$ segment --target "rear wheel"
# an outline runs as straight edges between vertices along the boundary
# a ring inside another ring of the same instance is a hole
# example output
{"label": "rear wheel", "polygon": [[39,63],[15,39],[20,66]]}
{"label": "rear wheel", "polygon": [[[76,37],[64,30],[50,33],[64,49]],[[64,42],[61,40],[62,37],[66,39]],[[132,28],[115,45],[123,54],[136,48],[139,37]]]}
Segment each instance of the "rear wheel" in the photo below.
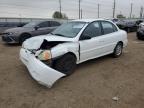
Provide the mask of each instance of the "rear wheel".
{"label": "rear wheel", "polygon": [[113,55],[115,58],[120,57],[122,55],[123,45],[120,41],[116,46],[114,50]]}
{"label": "rear wheel", "polygon": [[76,67],[76,57],[74,55],[70,54],[66,54],[54,62],[54,69],[55,69],[67,75],[71,75],[74,71]]}
{"label": "rear wheel", "polygon": [[31,37],[31,35],[29,34],[23,34],[20,36],[19,43],[21,44],[27,39]]}

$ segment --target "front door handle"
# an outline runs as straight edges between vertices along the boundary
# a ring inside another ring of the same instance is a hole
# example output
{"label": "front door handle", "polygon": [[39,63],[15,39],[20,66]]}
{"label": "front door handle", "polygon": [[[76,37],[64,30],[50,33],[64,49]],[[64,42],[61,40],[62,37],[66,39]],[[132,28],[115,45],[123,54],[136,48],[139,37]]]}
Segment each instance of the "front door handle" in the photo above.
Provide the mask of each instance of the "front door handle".
{"label": "front door handle", "polygon": [[102,40],[100,41],[98,42],[105,42]]}

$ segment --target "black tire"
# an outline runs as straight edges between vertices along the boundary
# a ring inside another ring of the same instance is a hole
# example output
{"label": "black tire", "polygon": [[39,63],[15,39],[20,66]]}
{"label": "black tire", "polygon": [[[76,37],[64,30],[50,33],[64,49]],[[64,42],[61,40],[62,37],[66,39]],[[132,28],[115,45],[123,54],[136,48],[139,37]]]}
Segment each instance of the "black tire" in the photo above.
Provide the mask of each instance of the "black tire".
{"label": "black tire", "polygon": [[27,39],[31,37],[31,35],[29,34],[23,34],[20,36],[19,43],[21,44]]}
{"label": "black tire", "polygon": [[76,57],[74,55],[70,54],[65,54],[65,55],[55,61],[53,67],[54,65],[54,69],[55,69],[67,75],[67,76],[71,75],[74,71],[76,67]]}
{"label": "black tire", "polygon": [[116,46],[113,53],[113,57],[117,58],[121,56],[123,51],[123,45],[120,41]]}
{"label": "black tire", "polygon": [[141,34],[137,33],[137,39],[140,40],[144,40],[144,38],[142,38],[143,36]]}
{"label": "black tire", "polygon": [[140,40],[141,40],[140,36],[137,36],[137,39]]}

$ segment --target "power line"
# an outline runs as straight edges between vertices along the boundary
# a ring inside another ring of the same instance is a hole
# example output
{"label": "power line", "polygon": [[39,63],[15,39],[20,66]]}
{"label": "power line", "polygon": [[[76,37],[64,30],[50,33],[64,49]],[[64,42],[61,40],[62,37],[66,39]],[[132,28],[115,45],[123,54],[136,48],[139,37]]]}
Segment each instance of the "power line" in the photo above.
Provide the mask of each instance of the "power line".
{"label": "power line", "polygon": [[[77,14],[77,10],[80,18],[82,18],[82,15],[87,17],[94,17],[107,16],[108,18],[112,13],[114,18],[115,17],[117,12],[122,10],[121,8],[117,8],[117,2],[116,0],[110,1],[104,0],[100,0],[100,2],[98,5],[96,0],[91,1],[73,0],[74,1],[61,0],[57,0],[55,1],[51,0],[53,2],[47,2],[49,3],[48,4],[48,7],[45,3],[43,7],[42,6],[43,2],[42,4],[41,1],[38,7],[37,4],[39,2],[33,4],[30,2],[29,4],[25,2],[10,2],[0,3],[0,7],[5,8],[6,8],[8,12],[14,11],[12,12],[17,12],[17,14],[22,14],[23,16],[28,13],[24,13],[26,12],[30,13],[31,10],[32,12],[28,15],[37,14],[38,17],[39,15],[39,13],[34,13],[33,10],[42,10],[42,13],[40,14],[45,14],[50,11],[50,13],[58,10],[60,13],[64,11],[65,13],[69,14],[70,17],[75,17],[76,19]],[[133,11],[133,5],[131,5],[130,17],[132,18],[133,14],[137,15],[136,14],[136,11],[138,16],[142,16],[140,14],[140,9],[136,4],[137,8]],[[125,11],[124,10],[124,14],[128,16],[126,17],[129,17],[129,12]],[[119,3],[118,7],[122,7],[123,4]],[[124,4],[123,8],[124,7],[125,7],[129,4]],[[50,5],[49,7],[50,3],[54,3],[51,7]],[[17,11],[18,9],[23,9],[18,11]],[[78,4],[78,9],[77,8],[77,2]],[[63,6],[61,5],[66,4]],[[54,5],[57,4],[56,6]],[[84,15],[82,14],[84,13]],[[97,14],[94,14],[95,13]],[[87,14],[89,15],[86,15]]]}

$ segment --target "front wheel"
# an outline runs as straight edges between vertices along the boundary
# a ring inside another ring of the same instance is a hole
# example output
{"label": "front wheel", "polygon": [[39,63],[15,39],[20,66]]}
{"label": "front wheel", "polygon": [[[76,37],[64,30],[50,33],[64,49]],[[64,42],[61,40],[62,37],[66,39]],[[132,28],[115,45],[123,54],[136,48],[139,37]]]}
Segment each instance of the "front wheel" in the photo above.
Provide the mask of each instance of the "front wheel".
{"label": "front wheel", "polygon": [[115,48],[113,54],[114,57],[116,58],[121,56],[122,55],[123,45],[122,43],[118,43]]}
{"label": "front wheel", "polygon": [[74,71],[76,67],[76,57],[74,55],[70,54],[66,54],[54,62],[54,69],[55,69],[67,75],[71,75]]}
{"label": "front wheel", "polygon": [[29,34],[22,34],[20,37],[19,43],[21,44],[27,39],[31,37]]}

